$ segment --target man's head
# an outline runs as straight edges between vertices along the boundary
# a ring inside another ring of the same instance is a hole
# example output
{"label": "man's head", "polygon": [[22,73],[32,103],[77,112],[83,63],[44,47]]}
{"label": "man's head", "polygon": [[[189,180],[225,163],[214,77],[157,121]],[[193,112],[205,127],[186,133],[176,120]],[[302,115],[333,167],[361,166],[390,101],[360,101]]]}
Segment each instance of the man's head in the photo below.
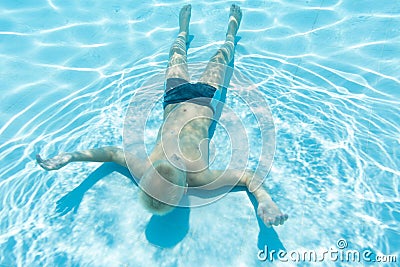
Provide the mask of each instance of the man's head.
{"label": "man's head", "polygon": [[172,210],[174,206],[178,205],[184,193],[186,184],[186,173],[183,171],[173,166],[172,164],[165,160],[159,160],[152,164],[146,171],[140,180],[139,185],[140,189],[139,198],[140,203],[149,211],[158,215],[164,215]]}

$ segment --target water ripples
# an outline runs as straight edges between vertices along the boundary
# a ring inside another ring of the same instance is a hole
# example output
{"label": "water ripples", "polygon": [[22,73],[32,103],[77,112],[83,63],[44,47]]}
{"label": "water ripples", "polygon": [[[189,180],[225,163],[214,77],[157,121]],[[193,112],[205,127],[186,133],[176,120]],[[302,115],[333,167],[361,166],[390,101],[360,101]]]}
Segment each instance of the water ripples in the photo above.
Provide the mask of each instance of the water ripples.
{"label": "water ripples", "polygon": [[[151,218],[136,202],[136,189],[125,176],[94,164],[74,163],[57,172],[43,172],[34,162],[35,155],[53,156],[58,152],[108,145],[121,145],[123,120],[134,90],[164,70],[167,63],[168,50],[177,30],[178,11],[183,2],[147,4],[85,1],[66,3],[51,1],[25,1],[23,6],[9,2],[0,4],[3,16],[0,20],[0,79],[3,86],[0,113],[0,235],[0,263],[12,265],[17,262],[22,265],[43,264],[120,265],[124,263],[179,265],[186,263],[213,265],[213,259],[202,257],[196,246],[208,251],[207,245],[217,240],[207,238],[210,234],[217,239],[231,244],[229,252],[224,244],[215,244],[216,248],[227,253],[228,258],[217,257],[224,263],[245,262],[256,266],[257,245],[262,242],[254,214],[245,193],[234,193],[208,207],[191,210],[188,234],[168,252],[150,245],[144,234]],[[235,70],[254,83],[265,96],[274,117],[277,145],[274,163],[266,184],[274,198],[291,216],[287,224],[275,230],[279,241],[287,249],[332,247],[338,239],[344,237],[353,249],[372,248],[379,253],[394,254],[400,235],[399,222],[400,130],[399,70],[397,61],[400,46],[399,29],[400,5],[394,1],[355,1],[329,0],[296,2],[280,0],[267,2],[243,2],[244,17],[235,59]],[[228,6],[224,1],[210,2],[193,5],[191,32],[194,36],[188,56],[190,62],[205,62],[223,40]],[[59,207],[71,212],[61,217],[56,211]],[[84,180],[94,183],[86,189]]]}

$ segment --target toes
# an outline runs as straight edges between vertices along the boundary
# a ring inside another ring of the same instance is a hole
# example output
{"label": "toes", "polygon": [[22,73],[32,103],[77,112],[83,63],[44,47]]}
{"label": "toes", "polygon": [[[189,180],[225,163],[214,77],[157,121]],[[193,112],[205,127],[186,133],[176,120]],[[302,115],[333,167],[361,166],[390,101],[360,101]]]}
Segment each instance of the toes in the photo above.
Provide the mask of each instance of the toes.
{"label": "toes", "polygon": [[230,10],[231,15],[236,9],[236,5],[234,4],[232,4]]}
{"label": "toes", "polygon": [[240,12],[241,11],[239,6],[235,4],[232,4],[231,7],[231,11],[234,12]]}
{"label": "toes", "polygon": [[184,5],[182,9],[182,10],[189,11],[191,10],[191,4],[186,4],[188,5]]}

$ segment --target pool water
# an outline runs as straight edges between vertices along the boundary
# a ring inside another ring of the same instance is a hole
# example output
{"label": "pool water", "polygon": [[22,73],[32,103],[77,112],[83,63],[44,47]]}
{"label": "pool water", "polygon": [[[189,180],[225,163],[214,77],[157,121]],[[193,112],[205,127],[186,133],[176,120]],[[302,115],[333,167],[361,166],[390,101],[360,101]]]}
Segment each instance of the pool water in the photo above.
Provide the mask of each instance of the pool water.
{"label": "pool water", "polygon": [[[276,148],[273,163],[264,185],[277,203],[291,218],[282,226],[267,229],[256,215],[256,202],[245,190],[235,190],[212,204],[194,208],[180,208],[165,217],[153,216],[142,208],[137,201],[138,189],[127,170],[110,163],[73,163],[58,171],[46,172],[35,163],[35,154],[50,157],[58,153],[109,145],[122,146],[124,117],[135,90],[164,71],[167,63],[169,48],[177,33],[179,8],[187,1],[26,1],[1,1],[0,36],[0,201],[0,266],[261,266],[283,264],[277,256],[261,261],[259,253],[266,249],[279,251],[370,250],[375,255],[396,255],[399,262],[400,236],[399,180],[400,174],[400,66],[400,1],[387,0],[239,1],[243,15],[235,57],[235,71],[253,83],[268,103],[275,125]],[[222,1],[193,1],[190,33],[194,36],[188,55],[189,62],[204,64],[223,42],[230,3]],[[229,152],[221,134],[213,142],[222,154]],[[321,266],[352,265],[347,261],[325,259]],[[227,105],[234,109],[238,104],[228,89]],[[287,266],[300,264],[289,258]],[[348,243],[346,248],[339,248],[339,241]],[[231,87],[240,83],[235,75]],[[150,123],[150,127],[160,123],[161,118]],[[257,147],[255,137],[248,145]],[[370,265],[362,260],[358,265]]]}

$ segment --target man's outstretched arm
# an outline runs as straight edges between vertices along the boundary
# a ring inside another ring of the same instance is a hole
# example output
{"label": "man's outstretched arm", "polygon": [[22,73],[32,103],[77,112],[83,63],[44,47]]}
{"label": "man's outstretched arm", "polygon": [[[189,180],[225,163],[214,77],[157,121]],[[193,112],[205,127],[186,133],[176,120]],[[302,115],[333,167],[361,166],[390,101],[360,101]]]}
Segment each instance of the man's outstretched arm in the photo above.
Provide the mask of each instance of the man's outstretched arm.
{"label": "man's outstretched arm", "polygon": [[97,162],[113,162],[125,167],[127,167],[123,150],[120,148],[109,146],[110,147],[105,147],[74,152],[70,153],[63,153],[49,159],[42,159],[39,154],[35,156],[39,165],[43,168],[47,170],[55,170],[59,169],[72,162],[84,161]]}
{"label": "man's outstretched arm", "polygon": [[235,170],[210,170],[208,176],[204,182],[205,186],[202,188],[209,190],[216,189],[225,186],[246,186],[249,191],[255,196],[258,202],[257,214],[264,222],[269,227],[273,225],[277,226],[283,224],[288,219],[288,215],[281,212],[279,208],[268,193],[262,186],[263,181],[261,177],[260,177],[253,172],[248,170],[243,171]]}

